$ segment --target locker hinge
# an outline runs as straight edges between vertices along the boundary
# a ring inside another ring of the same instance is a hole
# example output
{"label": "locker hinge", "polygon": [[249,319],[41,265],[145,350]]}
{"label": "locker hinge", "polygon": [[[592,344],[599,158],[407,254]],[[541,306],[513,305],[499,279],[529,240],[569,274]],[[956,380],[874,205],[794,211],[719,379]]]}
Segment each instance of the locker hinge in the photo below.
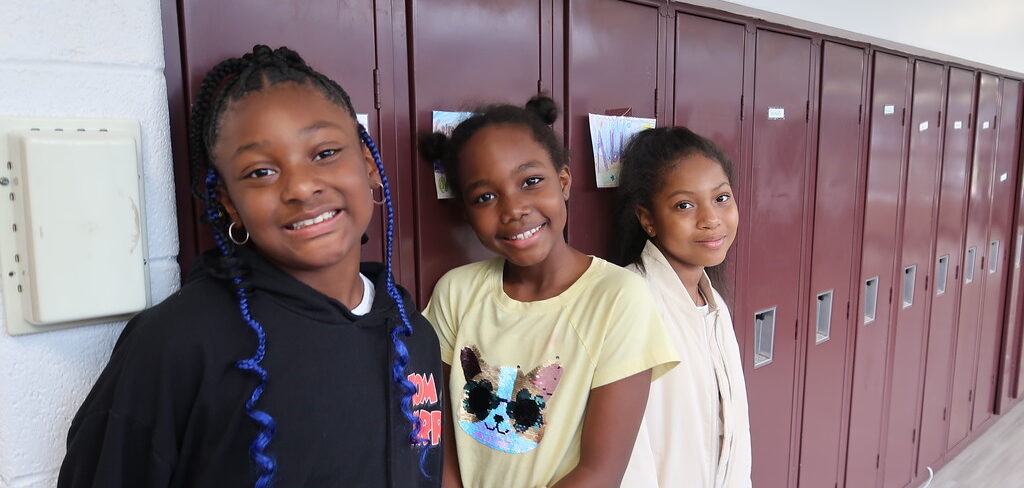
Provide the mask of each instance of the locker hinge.
{"label": "locker hinge", "polygon": [[985,256],[982,256],[980,260],[980,269],[984,270],[985,269]]}
{"label": "locker hinge", "polygon": [[537,81],[537,92],[538,94],[542,92],[542,81],[543,80],[539,79]]}
{"label": "locker hinge", "polygon": [[891,286],[889,289],[889,296],[888,303],[890,304],[892,303],[893,289]]}
{"label": "locker hinge", "polygon": [[947,418],[947,408],[944,408],[942,418],[942,419],[944,422]]}
{"label": "locker hinge", "polygon": [[973,390],[969,390],[968,397],[968,402],[971,402],[973,399]]}
{"label": "locker hinge", "polygon": [[959,278],[959,264],[955,265],[954,276],[954,280],[960,279]]}
{"label": "locker hinge", "polygon": [[794,341],[796,341],[798,337],[799,325],[799,319],[795,320],[794,331]]}
{"label": "locker hinge", "polygon": [[375,67],[372,72],[373,76],[374,90],[374,103],[375,109],[381,109],[381,90],[379,70]]}
{"label": "locker hinge", "polygon": [[659,99],[659,91],[657,87],[656,86],[654,91],[655,113],[655,119],[657,120],[659,117],[660,106]]}
{"label": "locker hinge", "polygon": [[876,469],[879,468],[880,464],[880,454],[876,454]]}
{"label": "locker hinge", "polygon": [[929,288],[929,277],[927,274],[925,277],[924,287],[924,291],[926,291],[927,292]]}
{"label": "locker hinge", "polygon": [[810,108],[810,101],[806,99],[805,108],[805,122],[809,122]]}
{"label": "locker hinge", "polygon": [[916,443],[916,427],[912,432],[912,444]]}
{"label": "locker hinge", "polygon": [[744,118],[744,95],[741,95],[740,100],[740,111],[739,115],[741,122]]}
{"label": "locker hinge", "polygon": [[966,128],[971,129],[972,125],[972,121],[973,113],[971,112],[969,112],[967,120],[968,126],[968,127]]}
{"label": "locker hinge", "polygon": [[852,302],[848,301],[846,307],[846,318],[848,321],[850,317],[851,303]]}
{"label": "locker hinge", "polygon": [[858,107],[858,125],[862,124],[863,114],[863,104],[859,104]]}
{"label": "locker hinge", "polygon": [[998,126],[998,114],[993,116],[993,128],[994,128]]}
{"label": "locker hinge", "polygon": [[901,126],[905,125],[905,119],[906,111],[906,107],[903,107],[901,113]]}
{"label": "locker hinge", "polygon": [[936,124],[936,127],[941,127],[942,121],[942,110],[939,110]]}

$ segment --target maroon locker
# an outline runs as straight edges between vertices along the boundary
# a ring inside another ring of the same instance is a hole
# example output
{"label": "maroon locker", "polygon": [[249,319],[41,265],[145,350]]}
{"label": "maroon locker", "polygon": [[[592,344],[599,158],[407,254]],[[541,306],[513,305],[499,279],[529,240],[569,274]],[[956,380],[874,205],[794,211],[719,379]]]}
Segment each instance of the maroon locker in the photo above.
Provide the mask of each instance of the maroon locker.
{"label": "maroon locker", "polygon": [[992,125],[997,134],[997,142],[991,192],[990,223],[984,271],[986,276],[979,335],[979,347],[972,429],[984,424],[994,414],[997,391],[997,379],[1002,330],[1010,246],[1016,191],[1018,129],[1016,120],[1017,104],[1017,86],[1003,83],[999,87],[1001,95],[1000,111]]}
{"label": "maroon locker", "polygon": [[740,263],[740,292],[744,306],[735,316],[735,321],[746,326],[751,334],[744,347],[753,455],[752,476],[754,484],[760,486],[785,486],[789,483],[790,441],[792,435],[797,351],[796,346],[798,312],[800,304],[801,264],[807,181],[811,45],[810,39],[759,29],[756,35],[756,49],[752,147],[747,240],[753,244],[745,263]]}
{"label": "maroon locker", "polygon": [[894,294],[896,317],[891,335],[891,348],[884,472],[884,487],[901,487],[907,485],[915,475],[914,464],[917,452],[918,428],[925,342],[929,314],[932,251],[935,240],[935,217],[940,180],[941,113],[943,106],[945,70],[943,66],[917,60],[914,64],[914,78],[909,130],[910,134],[903,210],[902,247]]}
{"label": "maroon locker", "polygon": [[[237,57],[251,50],[254,44],[266,44],[272,47],[287,46],[299,52],[308,63],[336,81],[350,94],[356,112],[370,114],[368,130],[375,136],[379,135],[378,114],[375,109],[374,74],[378,64],[375,42],[375,9],[373,0],[348,0],[341,2],[309,2],[298,8],[288,3],[268,0],[211,2],[190,0],[181,0],[183,32],[182,49],[188,96],[190,100],[195,96],[204,75],[218,62],[229,57]],[[367,231],[370,240],[363,248],[363,259],[382,260],[382,212],[377,212]],[[381,143],[381,150],[389,175],[396,172],[394,148]],[[202,218],[197,217],[200,252],[213,245]],[[307,35],[312,31],[322,33],[315,37]],[[335,46],[347,46],[340,50]]]}
{"label": "maroon locker", "polygon": [[[541,9],[537,2],[524,0],[480,3],[473,0],[423,0],[412,3],[410,33],[412,41],[410,74],[415,117],[414,135],[432,131],[432,111],[470,111],[480,104],[506,102],[521,105],[537,92],[541,82],[542,58]],[[416,164],[416,227],[417,233],[416,258],[419,267],[418,282],[420,304],[425,304],[437,279],[453,267],[493,255],[481,245],[469,225],[465,223],[457,201],[437,199],[432,164],[418,158]],[[453,28],[452,19],[458,19],[459,28]]]}
{"label": "maroon locker", "polygon": [[[1002,356],[1000,360],[999,385],[997,396],[996,412],[1002,414],[1015,403],[1010,399],[1016,396],[1013,389],[1017,370],[1015,358],[1016,346],[1019,342],[1020,332],[1019,296],[1020,292],[1020,256],[1024,239],[1024,233],[1020,230],[1019,212],[1009,214],[1011,219],[1016,215],[1015,225],[1008,229],[1006,249],[1008,260],[1007,264],[1005,318],[1002,322],[1004,333],[1004,339],[1001,344]],[[1012,184],[1019,186],[1021,168],[1017,163],[1020,159],[1020,139],[1022,119],[1021,95],[1022,83],[1014,80],[1004,79],[998,152],[1000,160],[1008,163],[1012,162],[1017,171],[1017,181]],[[1017,204],[1021,204],[1018,192]]]}
{"label": "maroon locker", "polygon": [[[715,142],[732,161],[734,170],[734,191],[741,192],[740,173],[745,172],[743,144],[743,105],[746,40],[746,25],[678,12],[676,16],[673,124],[685,126]],[[737,257],[745,236],[740,231],[728,254],[726,266],[727,282],[724,289],[720,283],[715,284],[723,291],[732,310],[739,304],[735,301]],[[741,218],[745,218],[747,200],[743,194],[737,194]],[[734,324],[739,344],[744,343],[746,329],[738,323]]]}
{"label": "maroon locker", "polygon": [[975,386],[979,326],[986,273],[984,259],[988,244],[989,210],[991,198],[991,182],[994,171],[996,136],[995,124],[999,106],[999,79],[993,75],[980,74],[975,122],[975,137],[971,175],[967,224],[962,265],[963,275],[958,318],[952,389],[950,403],[950,423],[947,444],[950,449],[964,440],[971,429]]}
{"label": "maroon locker", "polygon": [[664,30],[658,6],[617,0],[594,0],[585,2],[570,2],[568,11],[567,82],[568,101],[566,113],[573,182],[569,207],[568,238],[572,246],[586,253],[606,256],[612,234],[611,219],[594,217],[611,215],[615,188],[597,188],[588,117],[590,113],[652,118],[657,116],[656,102],[664,51],[661,40]]}
{"label": "maroon locker", "polygon": [[842,440],[845,423],[849,341],[851,329],[851,300],[857,290],[851,288],[859,256],[857,215],[862,205],[861,189],[864,181],[862,109],[865,92],[866,53],[863,49],[825,41],[822,50],[817,162],[810,287],[804,322],[807,328],[806,355],[798,485],[808,487],[835,486],[840,478],[840,460],[845,446]]}
{"label": "maroon locker", "polygon": [[961,269],[968,188],[968,174],[971,159],[972,121],[976,78],[973,72],[951,67],[949,73],[944,131],[942,173],[937,224],[935,252],[932,257],[932,294],[920,429],[919,455],[917,465],[918,476],[929,466],[934,466],[946,452],[946,438],[949,424],[948,415],[950,384],[953,368],[952,357],[961,279]]}
{"label": "maroon locker", "polygon": [[909,64],[906,58],[877,51],[874,56],[869,147],[861,266],[859,286],[859,303],[855,310],[856,337],[846,474],[846,487],[875,486],[879,463],[887,353],[891,314],[894,269],[896,261],[897,228],[904,167],[905,121],[909,81]]}

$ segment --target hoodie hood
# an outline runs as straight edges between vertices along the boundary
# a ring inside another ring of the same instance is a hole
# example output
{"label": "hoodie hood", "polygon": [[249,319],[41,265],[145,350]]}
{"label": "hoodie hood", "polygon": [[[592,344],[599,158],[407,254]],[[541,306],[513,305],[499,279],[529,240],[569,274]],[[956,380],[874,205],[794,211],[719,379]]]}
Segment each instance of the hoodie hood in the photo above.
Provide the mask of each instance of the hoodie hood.
{"label": "hoodie hood", "polygon": [[[294,312],[316,321],[328,323],[348,323],[363,327],[379,327],[387,322],[387,317],[397,313],[396,303],[388,293],[386,287],[386,269],[382,263],[364,262],[360,264],[360,272],[374,284],[375,292],[374,299],[370,312],[361,316],[354,315],[344,304],[318,291],[275,266],[256,251],[246,247],[237,247],[235,252],[238,260],[239,275],[251,288],[255,296],[263,296]],[[233,288],[230,278],[231,274],[221,263],[221,252],[215,248],[203,253],[194,263],[185,284],[204,279],[211,279],[223,282],[225,286]],[[412,299],[403,289],[399,288],[407,308]]]}

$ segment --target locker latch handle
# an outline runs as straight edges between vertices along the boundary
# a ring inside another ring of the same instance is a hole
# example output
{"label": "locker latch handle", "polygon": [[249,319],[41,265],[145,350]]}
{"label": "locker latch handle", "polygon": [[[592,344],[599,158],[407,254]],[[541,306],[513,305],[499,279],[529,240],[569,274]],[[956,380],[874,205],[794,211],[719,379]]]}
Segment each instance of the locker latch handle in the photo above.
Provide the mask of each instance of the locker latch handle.
{"label": "locker latch handle", "polygon": [[774,334],[776,318],[776,306],[768,309],[754,313],[754,369],[759,368],[772,362],[773,358]]}
{"label": "locker latch handle", "polygon": [[828,290],[817,295],[816,304],[816,345],[828,341],[830,337],[832,306],[834,290]]}
{"label": "locker latch handle", "polygon": [[879,277],[875,276],[865,281],[864,297],[864,325],[872,323],[876,317]]}

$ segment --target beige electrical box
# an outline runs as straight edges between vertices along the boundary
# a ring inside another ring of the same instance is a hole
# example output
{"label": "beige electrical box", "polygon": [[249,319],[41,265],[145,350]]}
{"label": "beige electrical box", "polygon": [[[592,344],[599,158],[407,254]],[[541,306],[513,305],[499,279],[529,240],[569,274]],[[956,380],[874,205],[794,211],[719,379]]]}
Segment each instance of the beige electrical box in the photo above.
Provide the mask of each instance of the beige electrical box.
{"label": "beige electrical box", "polygon": [[8,332],[13,335],[119,320],[149,306],[147,252],[141,174],[140,135],[138,121],[125,120],[0,118],[0,225],[0,265],[2,269],[4,313]]}

